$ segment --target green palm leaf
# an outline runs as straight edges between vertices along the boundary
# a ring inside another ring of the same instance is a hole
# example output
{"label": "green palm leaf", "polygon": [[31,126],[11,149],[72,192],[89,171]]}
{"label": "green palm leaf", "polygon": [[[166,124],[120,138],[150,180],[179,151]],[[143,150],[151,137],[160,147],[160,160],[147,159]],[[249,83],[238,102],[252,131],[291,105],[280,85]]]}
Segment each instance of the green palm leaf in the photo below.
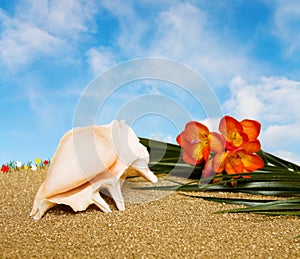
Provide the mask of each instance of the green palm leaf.
{"label": "green palm leaf", "polygon": [[226,210],[217,211],[216,213],[253,213],[269,215],[274,215],[272,216],[281,215],[285,215],[300,216],[300,198],[287,199],[283,200],[267,200],[245,199],[221,198],[213,197],[209,197],[197,196],[187,195],[195,198],[200,198],[205,200],[224,203],[244,205],[249,207],[245,208],[241,208]]}
{"label": "green palm leaf", "polygon": [[[159,187],[150,187],[162,190],[175,189],[182,191],[213,191],[236,192],[242,192],[256,194],[282,196],[300,196],[300,166],[288,161],[282,159],[266,152],[261,151],[257,153],[263,158],[265,164],[264,168],[248,174],[246,175],[252,178],[241,178],[246,174],[239,174],[228,176],[222,176],[222,181],[217,184],[199,185],[199,182],[192,182],[188,184],[178,184],[177,186]],[[194,167],[183,162],[181,155],[181,150],[180,146],[163,142],[142,138],[141,139],[141,143],[147,147],[150,154],[150,160],[149,167],[157,174],[164,173],[173,175],[200,179],[203,168],[201,164]],[[239,176],[235,187],[230,186],[233,176]],[[221,176],[215,176],[215,179],[219,178]]]}
{"label": "green palm leaf", "polygon": [[[257,153],[263,160],[265,164],[263,168],[248,174],[252,178],[242,178],[245,174],[214,176],[215,180],[221,180],[216,184],[199,184],[199,180],[203,169],[203,163],[194,167],[185,163],[181,157],[181,150],[180,146],[172,144],[148,139],[144,138],[140,138],[141,143],[146,146],[150,154],[150,169],[157,174],[165,173],[164,174],[180,176],[187,178],[193,178],[198,180],[183,184],[176,182],[171,186],[163,186],[145,187],[141,189],[151,189],[171,191],[175,190],[189,192],[189,191],[236,192],[276,196],[281,196],[300,197],[300,166],[280,158],[262,150]],[[215,213],[249,213],[262,214],[274,216],[281,215],[287,215],[300,216],[300,198],[287,199],[283,200],[229,199],[197,196],[197,198],[225,203],[240,204],[248,207],[219,211]],[[231,185],[233,176],[240,177],[235,180],[235,187]]]}

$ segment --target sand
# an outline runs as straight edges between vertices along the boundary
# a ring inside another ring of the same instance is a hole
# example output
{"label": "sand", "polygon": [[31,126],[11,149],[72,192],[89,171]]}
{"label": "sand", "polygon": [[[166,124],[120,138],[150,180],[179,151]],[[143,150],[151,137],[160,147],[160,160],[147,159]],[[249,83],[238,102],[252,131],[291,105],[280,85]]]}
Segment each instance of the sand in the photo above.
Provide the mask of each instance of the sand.
{"label": "sand", "polygon": [[[41,220],[35,222],[29,215],[35,194],[46,174],[45,170],[36,172],[26,171],[13,172],[0,175],[0,190],[1,196],[0,216],[1,220],[0,247],[0,254],[2,258],[51,258],[150,258],[300,258],[300,238],[296,238],[300,233],[300,218],[288,216],[273,217],[269,216],[245,214],[212,214],[217,210],[233,208],[238,206],[206,201],[181,195],[174,192],[170,194],[154,191],[144,194],[140,192],[127,191],[125,185],[124,194],[126,201],[126,210],[122,212],[118,211],[111,200],[107,199],[113,211],[112,213],[103,213],[96,206],[91,206],[84,212],[74,213],[68,206],[60,205],[53,208],[47,212]],[[201,193],[201,195],[225,197],[237,197],[250,198],[254,196],[244,194],[212,193]],[[149,198],[149,193],[152,201],[140,202]],[[262,199],[267,197],[255,196]],[[195,196],[200,193],[191,193]]]}

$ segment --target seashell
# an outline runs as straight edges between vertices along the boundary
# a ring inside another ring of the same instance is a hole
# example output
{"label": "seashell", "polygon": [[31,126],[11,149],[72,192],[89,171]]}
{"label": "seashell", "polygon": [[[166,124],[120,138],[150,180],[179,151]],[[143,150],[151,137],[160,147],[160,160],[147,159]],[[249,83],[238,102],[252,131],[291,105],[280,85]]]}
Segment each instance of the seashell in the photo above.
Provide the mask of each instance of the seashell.
{"label": "seashell", "polygon": [[74,211],[84,211],[89,205],[94,204],[100,208],[103,212],[111,212],[109,206],[100,195],[99,189],[106,189],[111,195],[115,202],[118,209],[125,210],[124,202],[121,190],[121,186],[127,175],[139,175],[154,183],[157,182],[157,177],[148,169],[149,155],[146,148],[142,145],[132,129],[123,121],[119,122],[114,120],[110,124],[98,126],[92,126],[72,129],[63,136],[54,154],[45,180],[40,187],[35,197],[33,207],[30,215],[36,220],[40,219],[47,210],[58,204],[65,204],[71,206]]}

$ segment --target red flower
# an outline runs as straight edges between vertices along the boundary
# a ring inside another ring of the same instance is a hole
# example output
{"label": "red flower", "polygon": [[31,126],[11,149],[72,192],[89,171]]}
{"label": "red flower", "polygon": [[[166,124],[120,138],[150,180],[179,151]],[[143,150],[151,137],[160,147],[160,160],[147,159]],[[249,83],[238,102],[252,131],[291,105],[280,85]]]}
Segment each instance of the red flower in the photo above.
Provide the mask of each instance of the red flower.
{"label": "red flower", "polygon": [[248,138],[247,134],[243,132],[243,127],[240,122],[239,122],[235,119],[229,116],[224,116],[221,120],[219,125],[219,129],[220,131],[224,136],[226,140],[226,149],[228,150],[232,150],[238,147],[247,142],[248,142]]}
{"label": "red flower", "polygon": [[259,122],[254,120],[244,120],[240,122],[233,118],[229,116],[224,116],[221,120],[219,126],[219,130],[224,136],[226,140],[226,149],[230,151],[248,144],[253,143],[257,147],[259,146],[257,150],[251,152],[257,152],[260,148],[260,143],[257,139],[258,135],[259,135],[261,126]]}
{"label": "red flower", "polygon": [[4,174],[5,173],[9,171],[9,167],[6,165],[2,165],[1,170]]}
{"label": "red flower", "polygon": [[243,148],[240,148],[235,150],[217,154],[216,155],[213,160],[213,170],[218,173],[220,173],[224,170],[225,170],[227,174],[231,174],[248,173],[261,168],[264,166],[264,163],[260,156],[259,156],[255,154],[249,153]]}
{"label": "red flower", "polygon": [[204,125],[198,122],[191,121],[186,124],[185,130],[178,135],[176,139],[178,143],[183,149],[183,159],[185,162],[193,165],[200,164],[203,160],[208,161],[211,152],[219,152],[223,151],[224,147],[224,143],[223,139],[220,134],[213,132],[209,132],[208,128]]}
{"label": "red flower", "polygon": [[43,164],[44,162],[44,165],[48,165],[49,163],[49,161],[48,160],[44,160]]}
{"label": "red flower", "polygon": [[205,177],[210,177],[215,173],[220,173],[224,172],[228,174],[235,174],[252,172],[263,167],[264,163],[260,156],[256,154],[261,148],[260,142],[257,138],[260,133],[261,125],[258,121],[246,119],[239,122],[231,116],[224,116],[221,120],[219,126],[220,133],[210,132],[206,126],[198,122],[192,121],[186,124],[185,130],[177,136],[176,140],[183,150],[182,158],[185,162],[194,165],[198,164],[205,161],[205,165],[201,175]]}

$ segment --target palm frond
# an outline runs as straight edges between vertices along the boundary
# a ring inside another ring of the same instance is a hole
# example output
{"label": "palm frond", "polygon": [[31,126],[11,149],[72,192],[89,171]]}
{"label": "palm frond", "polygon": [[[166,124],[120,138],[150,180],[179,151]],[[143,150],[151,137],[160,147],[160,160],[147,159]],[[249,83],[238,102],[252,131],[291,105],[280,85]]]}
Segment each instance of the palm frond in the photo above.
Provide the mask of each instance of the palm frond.
{"label": "palm frond", "polygon": [[216,213],[252,213],[270,215],[276,216],[281,215],[300,216],[300,198],[295,198],[280,200],[263,200],[251,199],[221,198],[213,197],[193,196],[187,195],[195,198],[200,198],[205,200],[217,202],[243,205],[248,207],[244,208],[238,208],[234,209],[217,211]]}
{"label": "palm frond", "polygon": [[[203,185],[198,182],[193,182],[186,184],[180,184],[172,186],[165,186],[147,187],[151,189],[189,191],[211,191],[234,192],[240,192],[256,194],[282,196],[300,196],[300,166],[280,158],[262,150],[257,153],[264,161],[265,165],[262,169],[246,174],[252,178],[243,178],[244,174],[215,176],[214,178],[220,180],[220,182],[216,184],[207,184]],[[149,165],[151,170],[157,174],[163,173],[172,175],[181,176],[188,178],[200,179],[203,168],[203,164],[192,166],[184,163],[181,157],[181,148],[177,145],[144,138],[140,138],[142,144],[146,146],[150,154],[150,161]],[[233,177],[239,177],[236,180],[236,186],[232,188],[231,184]]]}

